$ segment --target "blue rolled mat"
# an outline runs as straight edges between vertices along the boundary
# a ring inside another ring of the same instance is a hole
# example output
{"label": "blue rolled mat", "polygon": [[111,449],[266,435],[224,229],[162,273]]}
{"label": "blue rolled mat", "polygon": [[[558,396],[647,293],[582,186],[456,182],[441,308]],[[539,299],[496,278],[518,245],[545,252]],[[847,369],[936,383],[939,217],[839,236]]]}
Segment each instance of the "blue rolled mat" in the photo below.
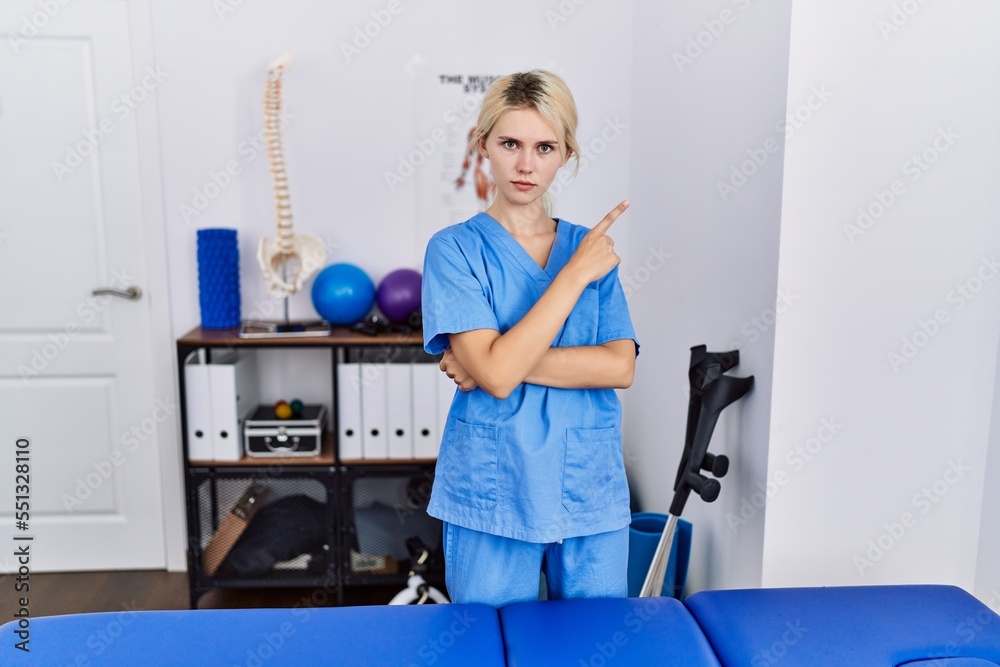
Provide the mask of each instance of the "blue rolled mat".
{"label": "blue rolled mat", "polygon": [[[667,515],[659,513],[645,512],[637,512],[632,514],[632,522],[629,530],[628,589],[628,597],[638,597],[641,590],[661,536],[667,522]],[[678,519],[661,595],[668,597],[682,598],[688,569],[692,535],[692,524],[684,519]]]}

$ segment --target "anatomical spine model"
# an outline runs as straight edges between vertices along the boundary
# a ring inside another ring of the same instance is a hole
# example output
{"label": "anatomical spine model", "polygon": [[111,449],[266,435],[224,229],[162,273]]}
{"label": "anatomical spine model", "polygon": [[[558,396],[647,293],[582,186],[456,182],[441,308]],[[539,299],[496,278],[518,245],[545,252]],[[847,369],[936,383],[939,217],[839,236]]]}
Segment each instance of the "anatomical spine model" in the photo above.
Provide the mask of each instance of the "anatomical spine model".
{"label": "anatomical spine model", "polygon": [[281,137],[281,116],[282,102],[281,95],[282,75],[292,62],[292,53],[285,53],[268,66],[264,101],[266,142],[275,197],[277,228],[276,240],[261,238],[258,250],[258,258],[270,296],[277,298],[286,298],[296,293],[310,276],[325,264],[326,252],[320,239],[315,234],[293,234],[291,207]]}

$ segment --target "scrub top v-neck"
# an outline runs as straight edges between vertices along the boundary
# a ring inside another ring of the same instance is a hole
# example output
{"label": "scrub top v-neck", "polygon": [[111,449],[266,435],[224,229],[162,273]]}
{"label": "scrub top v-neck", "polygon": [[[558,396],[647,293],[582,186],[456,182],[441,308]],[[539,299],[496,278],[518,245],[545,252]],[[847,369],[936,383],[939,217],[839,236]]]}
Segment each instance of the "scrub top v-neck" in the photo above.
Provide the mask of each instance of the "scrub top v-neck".
{"label": "scrub top v-neck", "polygon": [[[562,389],[522,383],[506,399],[496,399],[481,389],[455,393],[444,431],[428,513],[438,518],[471,529],[533,542],[546,542],[615,530],[629,524],[629,497],[621,449],[621,406],[614,389]],[[426,352],[437,355],[449,347],[448,335],[476,329],[494,329],[504,334],[530,310],[572,256],[588,229],[559,219],[547,264],[543,269],[506,229],[490,216],[481,212],[466,222],[443,229],[430,239],[425,257],[422,290],[423,331]],[[600,280],[588,285],[553,342],[553,346],[592,346],[619,339],[636,339],[616,268]]]}
{"label": "scrub top v-neck", "polygon": [[538,263],[507,229],[494,218],[486,213],[482,213],[471,219],[496,238],[498,242],[505,246],[513,259],[522,265],[527,273],[546,286],[552,281],[571,256],[559,251],[566,248],[564,231],[567,224],[555,218],[556,225],[555,236],[544,268]]}

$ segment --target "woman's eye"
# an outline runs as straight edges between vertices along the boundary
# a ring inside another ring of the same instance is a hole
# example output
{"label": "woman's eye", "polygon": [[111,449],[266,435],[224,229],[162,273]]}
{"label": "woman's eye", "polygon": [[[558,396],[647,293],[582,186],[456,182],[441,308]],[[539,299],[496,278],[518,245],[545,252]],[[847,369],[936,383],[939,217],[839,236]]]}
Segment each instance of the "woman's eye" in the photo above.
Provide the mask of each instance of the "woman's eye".
{"label": "woman's eye", "polygon": [[539,146],[539,152],[544,153],[548,153],[552,151],[552,146],[547,144],[543,144]]}
{"label": "woman's eye", "polygon": [[516,141],[512,140],[506,140],[503,145],[507,148],[512,149],[517,147],[517,145]]}

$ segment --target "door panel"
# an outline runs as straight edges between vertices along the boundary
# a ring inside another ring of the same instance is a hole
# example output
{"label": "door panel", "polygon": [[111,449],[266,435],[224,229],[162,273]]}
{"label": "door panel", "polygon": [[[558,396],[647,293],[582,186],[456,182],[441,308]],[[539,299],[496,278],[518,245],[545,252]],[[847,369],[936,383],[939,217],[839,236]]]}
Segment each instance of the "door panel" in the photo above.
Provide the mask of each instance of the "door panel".
{"label": "door panel", "polygon": [[[150,95],[163,77],[133,78],[128,5],[124,0],[94,0],[52,5],[56,13],[43,22],[42,2],[5,2],[0,8],[0,32],[6,45],[0,52],[0,254],[0,450],[13,463],[16,438],[30,439],[31,519],[28,531],[17,534],[35,536],[31,568],[36,571],[164,567],[165,555],[157,430],[166,420],[177,418],[171,397],[153,396],[149,300],[91,295],[93,288],[145,285],[143,235],[136,108],[152,103]],[[5,533],[13,530],[13,483],[0,482],[0,517]],[[0,475],[14,477],[12,463]]]}

